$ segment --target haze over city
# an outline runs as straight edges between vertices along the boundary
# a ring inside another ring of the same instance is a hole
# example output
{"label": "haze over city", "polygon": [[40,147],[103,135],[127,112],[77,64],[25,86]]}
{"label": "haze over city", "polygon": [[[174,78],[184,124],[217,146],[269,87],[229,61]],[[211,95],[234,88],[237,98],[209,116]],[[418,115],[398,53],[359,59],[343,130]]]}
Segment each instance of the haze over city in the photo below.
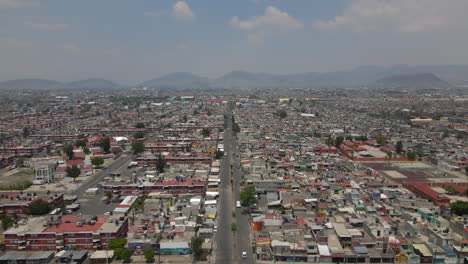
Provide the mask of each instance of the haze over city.
{"label": "haze over city", "polygon": [[465,11],[468,7],[468,2],[464,0],[441,1],[437,0],[416,1],[394,0],[337,0],[317,1],[247,0],[225,1],[213,0],[195,1],[153,0],[131,1],[50,1],[28,0],[0,0],[0,77],[2,81],[21,78],[41,78],[62,81],[72,81],[94,77],[107,79],[122,84],[131,85],[174,72],[189,72],[206,77],[217,77],[234,70],[282,74],[347,70],[363,65],[391,66],[395,64],[426,65],[465,64],[468,60],[468,32]]}

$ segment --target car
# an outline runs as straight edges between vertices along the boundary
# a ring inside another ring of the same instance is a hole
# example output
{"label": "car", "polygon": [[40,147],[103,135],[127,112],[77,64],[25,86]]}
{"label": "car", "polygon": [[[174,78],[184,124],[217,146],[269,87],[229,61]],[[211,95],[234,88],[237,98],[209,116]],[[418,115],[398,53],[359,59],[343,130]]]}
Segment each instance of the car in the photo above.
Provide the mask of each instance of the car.
{"label": "car", "polygon": [[219,227],[215,226],[214,227],[214,232],[217,232],[217,228]]}
{"label": "car", "polygon": [[110,200],[106,200],[105,203],[106,204],[110,204]]}
{"label": "car", "polygon": [[247,258],[247,254],[244,250],[241,255],[243,259],[244,258]]}
{"label": "car", "polygon": [[236,203],[236,207],[239,208],[241,207],[241,205],[240,201],[237,201]]}

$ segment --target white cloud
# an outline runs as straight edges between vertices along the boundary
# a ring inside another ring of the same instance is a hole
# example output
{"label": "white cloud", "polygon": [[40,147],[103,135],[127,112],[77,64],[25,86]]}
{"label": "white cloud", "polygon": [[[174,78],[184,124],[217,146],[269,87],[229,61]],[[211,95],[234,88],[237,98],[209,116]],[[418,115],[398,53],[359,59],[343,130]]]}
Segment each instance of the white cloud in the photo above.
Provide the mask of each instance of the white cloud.
{"label": "white cloud", "polygon": [[69,27],[68,24],[51,24],[39,23],[30,21],[26,21],[24,24],[29,27],[40,30],[54,31],[65,30]]}
{"label": "white cloud", "polygon": [[25,0],[0,0],[0,8],[11,8],[30,7],[37,7],[40,5],[39,2],[35,1]]}
{"label": "white cloud", "polygon": [[461,24],[468,23],[464,14],[468,7],[468,1],[464,0],[449,0],[447,1],[435,0],[353,0],[349,6],[339,15],[330,20],[313,22],[314,27],[323,30],[349,29],[360,32],[367,31],[375,31],[379,29],[385,28],[400,32],[410,33],[436,30],[447,27],[457,27]]}
{"label": "white cloud", "polygon": [[5,47],[7,46],[12,47],[28,47],[32,46],[32,43],[25,41],[19,40],[15,38],[0,38],[0,46]]}
{"label": "white cloud", "polygon": [[195,13],[192,10],[189,6],[185,1],[180,0],[173,5],[173,14],[177,19],[184,20],[194,20],[196,17]]}
{"label": "white cloud", "polygon": [[245,20],[241,20],[236,16],[232,17],[229,24],[234,28],[249,32],[247,39],[250,44],[256,45],[260,45],[264,43],[266,38],[286,32],[303,28],[303,23],[299,20],[291,16],[287,13],[273,6],[268,6],[265,10],[264,14],[260,16],[255,16]]}
{"label": "white cloud", "polygon": [[256,16],[246,20],[241,20],[236,16],[232,17],[230,21],[230,25],[235,28],[243,30],[250,30],[267,29],[265,28],[274,29],[288,30],[295,29],[299,29],[303,27],[303,23],[295,18],[290,16],[287,12],[282,11],[277,8],[273,6],[268,6],[265,10],[264,15],[260,16]]}

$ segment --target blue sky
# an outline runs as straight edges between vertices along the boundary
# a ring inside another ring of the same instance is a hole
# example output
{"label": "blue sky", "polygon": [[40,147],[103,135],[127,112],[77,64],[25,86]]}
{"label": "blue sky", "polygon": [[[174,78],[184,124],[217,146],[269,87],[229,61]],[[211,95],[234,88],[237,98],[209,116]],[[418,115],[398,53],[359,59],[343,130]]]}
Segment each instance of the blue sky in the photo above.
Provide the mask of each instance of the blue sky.
{"label": "blue sky", "polygon": [[0,0],[0,80],[31,77],[69,81],[92,77],[104,78],[126,84],[136,83],[176,71],[186,71],[209,77],[217,77],[232,70],[274,73],[295,73],[315,71],[321,72],[348,69],[359,65],[428,64],[466,64],[468,59],[468,20],[464,13],[468,8],[468,1],[464,0],[230,0],[78,0]]}

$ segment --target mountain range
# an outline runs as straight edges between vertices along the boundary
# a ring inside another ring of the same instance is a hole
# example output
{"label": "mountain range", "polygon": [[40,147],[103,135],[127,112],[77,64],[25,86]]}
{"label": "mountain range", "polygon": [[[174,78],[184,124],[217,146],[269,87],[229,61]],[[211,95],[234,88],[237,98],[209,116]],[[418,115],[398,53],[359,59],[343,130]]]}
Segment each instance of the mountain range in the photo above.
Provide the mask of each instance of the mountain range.
{"label": "mountain range", "polygon": [[185,72],[176,72],[136,84],[132,86],[120,85],[108,80],[94,78],[66,83],[51,80],[37,79],[20,79],[0,82],[0,89],[81,89],[119,89],[131,87],[143,87],[167,89],[176,88],[189,88],[193,89],[210,88],[244,89],[261,88],[348,88],[365,86],[383,88],[402,88],[416,86],[415,88],[445,88],[468,85],[468,65],[445,65],[423,66],[395,65],[390,67],[378,66],[362,66],[350,70],[320,73],[314,72],[295,74],[279,74],[255,73],[244,71],[233,71],[217,78],[208,78]]}

